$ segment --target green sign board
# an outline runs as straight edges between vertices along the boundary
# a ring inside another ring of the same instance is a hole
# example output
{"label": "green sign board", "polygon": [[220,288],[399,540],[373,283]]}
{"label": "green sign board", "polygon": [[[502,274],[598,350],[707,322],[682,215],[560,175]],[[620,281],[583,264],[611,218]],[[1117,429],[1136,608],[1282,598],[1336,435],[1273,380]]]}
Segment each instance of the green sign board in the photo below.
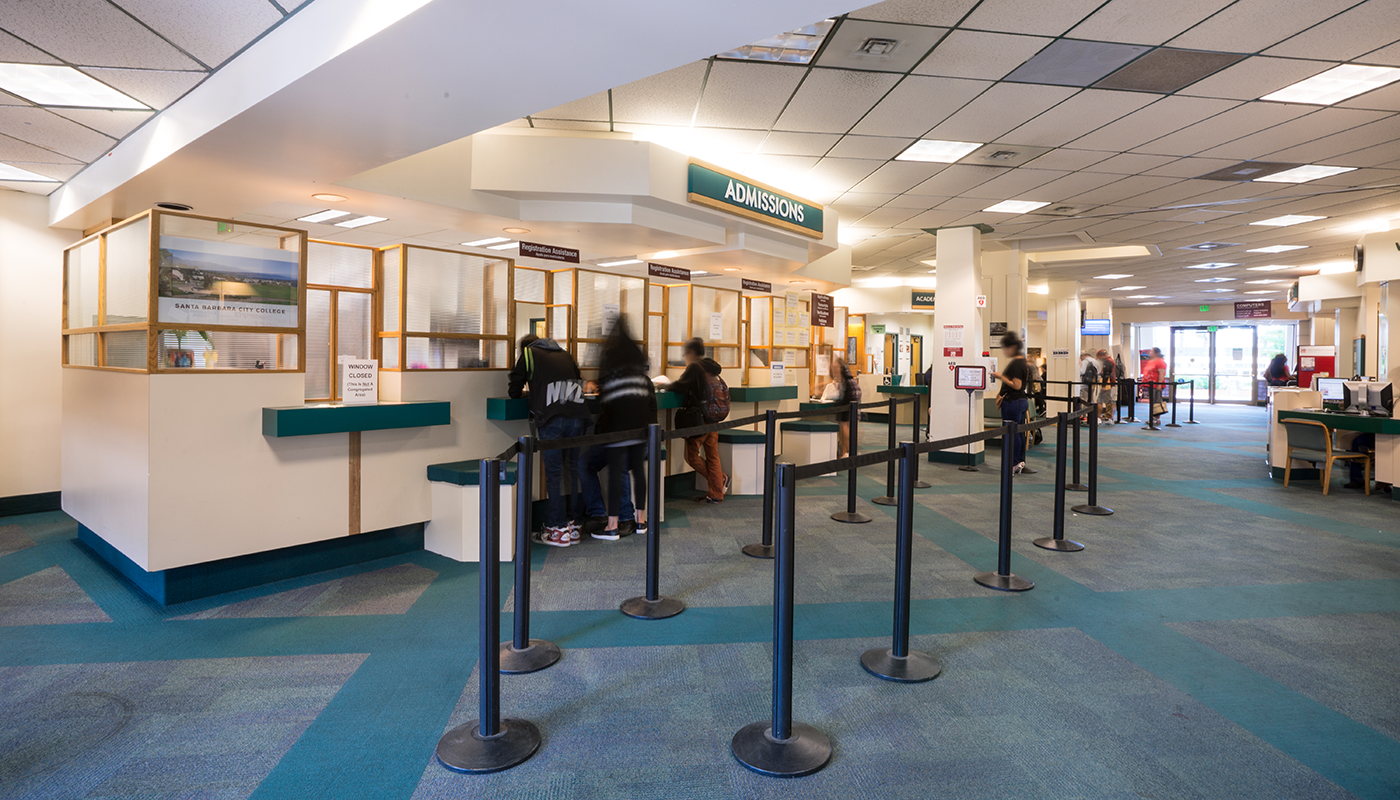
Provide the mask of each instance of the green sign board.
{"label": "green sign board", "polygon": [[692,161],[688,167],[688,200],[692,202],[747,217],[754,220],[815,238],[823,237],[823,206],[791,196],[733,173]]}
{"label": "green sign board", "polygon": [[1209,312],[1210,308],[1208,305],[1201,305],[1200,308],[1200,312]]}
{"label": "green sign board", "polygon": [[1216,332],[1217,330],[1217,326],[1208,326],[1208,331],[1211,332]]}
{"label": "green sign board", "polygon": [[886,324],[871,324],[871,330],[872,334],[877,335],[883,335],[886,330]]}

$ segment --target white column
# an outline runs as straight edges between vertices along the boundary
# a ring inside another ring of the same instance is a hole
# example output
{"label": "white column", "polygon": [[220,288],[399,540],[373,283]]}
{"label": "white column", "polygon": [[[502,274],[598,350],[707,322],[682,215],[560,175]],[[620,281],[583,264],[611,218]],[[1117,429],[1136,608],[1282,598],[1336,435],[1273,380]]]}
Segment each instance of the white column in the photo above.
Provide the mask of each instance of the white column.
{"label": "white column", "polygon": [[[1027,335],[1028,279],[1028,260],[1018,246],[1009,249],[985,250],[982,256],[983,293],[988,296],[988,305],[983,315],[989,328],[993,322],[1006,322],[1009,331],[1017,333],[1024,341]],[[995,349],[1000,343],[989,337],[985,347]]]}
{"label": "white column", "polygon": [[1362,295],[1357,314],[1356,332],[1366,337],[1365,350],[1366,363],[1362,374],[1368,376],[1377,376],[1379,337],[1378,339],[1378,321],[1380,293],[1378,283],[1369,283],[1362,286]]}
{"label": "white column", "polygon": [[[938,288],[937,293],[937,309],[932,341],[925,343],[934,374],[929,397],[930,418],[929,431],[931,439],[953,438],[969,433],[968,393],[955,388],[949,364],[975,365],[983,363],[980,357],[985,348],[986,330],[985,317],[975,305],[976,296],[983,294],[981,262],[981,233],[971,226],[937,231]],[[945,355],[945,334],[950,326],[961,326],[962,356]],[[971,432],[981,431],[983,418],[982,393],[978,392],[972,396]],[[966,447],[930,454],[930,459],[959,464],[965,456]],[[974,458],[980,461],[983,447],[980,441],[973,445]]]}
{"label": "white column", "polygon": [[[1047,345],[1047,379],[1054,381],[1075,381],[1078,377],[1078,360],[1081,349],[1080,336],[1080,305],[1078,281],[1053,281],[1048,284]],[[1061,397],[1072,396],[1075,387],[1050,384],[1048,395]],[[1047,408],[1048,414],[1068,409],[1067,403],[1050,401]],[[1055,358],[1055,350],[1067,352],[1068,358]]]}
{"label": "white column", "polygon": [[1352,374],[1365,375],[1364,364],[1353,364],[1354,340],[1357,334],[1356,327],[1357,316],[1356,310],[1350,307],[1339,307],[1334,312],[1336,332],[1335,338],[1338,346],[1338,362],[1339,373],[1344,373],[1344,377],[1350,378]]}

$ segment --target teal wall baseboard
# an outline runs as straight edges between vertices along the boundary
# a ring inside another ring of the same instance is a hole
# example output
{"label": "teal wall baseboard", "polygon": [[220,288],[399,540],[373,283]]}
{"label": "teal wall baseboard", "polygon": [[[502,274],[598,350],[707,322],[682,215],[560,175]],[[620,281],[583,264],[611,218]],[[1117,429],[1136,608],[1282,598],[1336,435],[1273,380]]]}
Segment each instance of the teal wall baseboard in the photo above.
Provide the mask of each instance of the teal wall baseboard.
{"label": "teal wall baseboard", "polygon": [[[965,452],[961,453],[942,451],[933,451],[928,453],[928,463],[952,464],[961,466],[968,463],[968,456]],[[977,465],[985,464],[985,451],[972,453],[972,464]]]}
{"label": "teal wall baseboard", "polygon": [[4,497],[0,497],[0,517],[61,510],[61,491],[48,492]]}
{"label": "teal wall baseboard", "polygon": [[118,573],[158,604],[167,605],[184,602],[423,549],[424,522],[384,530],[316,542],[265,552],[157,571],[146,571],[87,527],[79,524],[79,540]]}

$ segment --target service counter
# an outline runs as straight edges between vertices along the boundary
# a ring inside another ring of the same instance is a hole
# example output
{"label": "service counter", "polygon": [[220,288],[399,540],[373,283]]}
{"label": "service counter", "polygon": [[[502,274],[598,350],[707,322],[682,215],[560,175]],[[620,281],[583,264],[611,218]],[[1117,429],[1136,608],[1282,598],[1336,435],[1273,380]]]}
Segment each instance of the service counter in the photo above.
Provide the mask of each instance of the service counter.
{"label": "service counter", "polygon": [[929,387],[918,385],[911,386],[899,385],[886,385],[882,384],[876,388],[879,395],[919,396],[917,403],[911,402],[906,402],[896,407],[896,423],[902,425],[910,425],[914,417],[916,405],[924,417],[920,419],[920,425],[924,424],[928,410]]}
{"label": "service counter", "polygon": [[[1337,433],[1334,446],[1346,450],[1355,434],[1372,433],[1375,438],[1374,467],[1373,471],[1374,479],[1379,483],[1394,485],[1400,474],[1400,421],[1389,417],[1363,416],[1324,411],[1298,409],[1277,411],[1278,421],[1297,419],[1320,422]],[[1296,468],[1292,471],[1296,477],[1300,471]],[[1286,439],[1281,445],[1286,453]],[[1394,491],[1391,499],[1396,499]]]}
{"label": "service counter", "polygon": [[[1298,408],[1315,408],[1321,406],[1321,394],[1315,390],[1292,387],[1270,387],[1268,394],[1266,455],[1271,477],[1282,481],[1287,465],[1285,455],[1287,451],[1286,431],[1277,421],[1280,413]],[[1316,478],[1319,472],[1310,463],[1293,460],[1293,476],[1301,478]]]}

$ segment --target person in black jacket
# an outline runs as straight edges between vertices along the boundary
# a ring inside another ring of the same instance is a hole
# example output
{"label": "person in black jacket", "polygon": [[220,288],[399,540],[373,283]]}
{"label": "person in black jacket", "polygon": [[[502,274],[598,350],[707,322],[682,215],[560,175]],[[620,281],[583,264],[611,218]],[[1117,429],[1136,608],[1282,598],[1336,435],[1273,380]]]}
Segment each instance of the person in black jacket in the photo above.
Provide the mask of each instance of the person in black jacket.
{"label": "person in black jacket", "polygon": [[[521,340],[521,353],[509,376],[508,394],[512,398],[521,398],[528,383],[532,427],[540,441],[580,437],[587,433],[590,415],[584,402],[583,385],[578,367],[573,357],[552,339],[535,337],[532,333]],[[580,542],[578,514],[568,506],[569,499],[577,495],[579,448],[542,450],[548,508],[546,524],[537,541],[551,546],[566,547]],[[568,487],[562,484],[567,475]]]}
{"label": "person in black jacket", "polygon": [[[657,408],[654,386],[647,374],[646,355],[631,337],[624,319],[618,318],[604,346],[600,366],[600,399],[603,409],[594,430],[599,434],[635,430],[657,423]],[[606,527],[590,534],[596,539],[617,540],[625,533],[620,526],[620,515],[628,477],[634,494],[635,532],[645,534],[647,525],[646,508],[647,476],[643,466],[646,460],[646,440],[639,434],[637,438],[602,445],[609,473]]]}
{"label": "person in black jacket", "polygon": [[[684,345],[684,356],[687,366],[681,377],[671,384],[669,390],[683,396],[683,404],[676,414],[676,426],[681,429],[705,424],[702,407],[709,395],[709,381],[707,375],[718,376],[723,369],[717,362],[704,356],[704,341],[697,337],[690,340]],[[730,479],[722,471],[718,447],[718,431],[686,438],[685,460],[707,482],[707,492],[694,498],[698,502],[721,503],[730,486]]]}

